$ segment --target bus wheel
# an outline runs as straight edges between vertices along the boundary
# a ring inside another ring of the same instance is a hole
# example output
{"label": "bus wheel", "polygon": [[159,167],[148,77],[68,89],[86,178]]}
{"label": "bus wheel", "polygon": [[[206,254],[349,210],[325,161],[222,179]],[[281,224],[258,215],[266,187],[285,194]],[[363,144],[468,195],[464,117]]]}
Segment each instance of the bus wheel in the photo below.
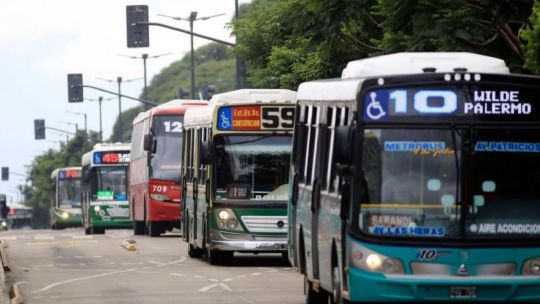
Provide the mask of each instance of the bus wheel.
{"label": "bus wheel", "polygon": [[134,235],[144,235],[145,230],[145,226],[144,221],[134,221],[133,224],[133,231]]}
{"label": "bus wheel", "polygon": [[162,232],[162,226],[160,222],[153,221],[149,221],[147,227],[148,235],[152,237],[160,236]]}
{"label": "bus wheel", "polygon": [[203,254],[203,253],[202,249],[198,248],[196,248],[193,244],[189,244],[188,247],[188,256],[191,258],[201,258]]}
{"label": "bus wheel", "polygon": [[327,304],[329,300],[329,296],[328,292],[323,289],[319,287],[318,291],[314,289],[313,283],[307,279],[307,275],[304,275],[304,279],[305,283],[304,284],[306,299],[306,304]]}
{"label": "bus wheel", "polygon": [[92,234],[91,228],[85,228],[85,234],[88,235]]}
{"label": "bus wheel", "polygon": [[104,228],[92,227],[91,230],[92,234],[105,234],[105,230]]}

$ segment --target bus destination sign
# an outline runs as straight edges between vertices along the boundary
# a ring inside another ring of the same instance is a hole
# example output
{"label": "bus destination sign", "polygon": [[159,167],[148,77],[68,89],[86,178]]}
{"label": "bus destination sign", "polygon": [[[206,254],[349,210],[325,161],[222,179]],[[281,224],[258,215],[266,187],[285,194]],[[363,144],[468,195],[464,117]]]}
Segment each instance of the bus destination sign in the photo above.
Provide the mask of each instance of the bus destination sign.
{"label": "bus destination sign", "polygon": [[217,126],[218,130],[229,131],[248,131],[271,130],[276,130],[293,129],[295,110],[295,106],[261,105],[250,105],[248,106],[229,106],[221,107],[218,112]]}
{"label": "bus destination sign", "polygon": [[434,119],[441,121],[469,121],[473,120],[486,121],[536,121],[540,120],[540,114],[535,103],[538,91],[530,87],[509,85],[505,86],[500,85],[468,86],[462,85],[460,86],[425,86],[403,87],[368,90],[363,96],[364,121],[371,122],[383,122],[387,121],[396,122],[410,122],[412,116],[421,120],[419,121]]}
{"label": "bus destination sign", "polygon": [[75,170],[71,169],[69,170],[60,170],[58,174],[58,178],[61,180],[72,179],[76,179],[81,177],[81,171],[79,170]]}
{"label": "bus destination sign", "polygon": [[94,164],[110,164],[129,163],[130,161],[130,153],[128,152],[95,152],[94,155],[93,160]]}

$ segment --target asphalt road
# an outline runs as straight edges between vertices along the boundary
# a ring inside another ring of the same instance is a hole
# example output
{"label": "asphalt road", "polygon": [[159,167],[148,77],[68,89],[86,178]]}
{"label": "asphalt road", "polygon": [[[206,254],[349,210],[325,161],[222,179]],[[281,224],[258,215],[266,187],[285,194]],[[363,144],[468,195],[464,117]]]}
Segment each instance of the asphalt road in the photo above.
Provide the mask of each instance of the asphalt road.
{"label": "asphalt road", "polygon": [[[129,230],[108,230],[105,235],[86,236],[81,228],[57,231],[45,230],[10,231],[0,233],[0,239],[5,240],[9,246],[7,251],[13,271],[6,273],[8,285],[19,281],[26,303],[195,303],[199,304],[210,303],[304,303],[302,276],[294,271],[285,264],[280,255],[236,255],[234,261],[227,266],[211,266],[204,260],[192,259],[187,256],[187,247],[178,235],[166,235],[159,238],[152,238],[144,236],[133,236]],[[136,241],[136,251],[128,251],[121,246],[122,241],[132,239]]]}

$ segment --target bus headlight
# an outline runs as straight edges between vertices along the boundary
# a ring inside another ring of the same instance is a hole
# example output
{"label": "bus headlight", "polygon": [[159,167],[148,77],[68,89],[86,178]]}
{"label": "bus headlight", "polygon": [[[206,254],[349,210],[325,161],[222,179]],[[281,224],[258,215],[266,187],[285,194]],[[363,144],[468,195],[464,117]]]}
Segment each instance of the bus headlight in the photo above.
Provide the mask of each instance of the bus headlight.
{"label": "bus headlight", "polygon": [[221,210],[218,214],[218,216],[220,220],[224,220],[224,221],[228,219],[229,217],[229,213],[225,210]]}
{"label": "bus headlight", "polygon": [[400,274],[404,273],[404,267],[402,262],[396,258],[388,257],[379,253],[373,251],[354,242],[350,242],[352,243],[349,247],[349,257],[351,264],[355,267],[363,269],[368,271],[384,273]]}
{"label": "bus headlight", "polygon": [[216,219],[218,227],[218,228],[223,229],[234,230],[239,231],[243,231],[242,227],[239,225],[239,221],[232,210],[230,209],[217,209],[215,215]]}
{"label": "bus headlight", "polygon": [[234,219],[232,219],[227,221],[227,227],[230,229],[236,229],[238,226],[238,221]]}
{"label": "bus headlight", "polygon": [[529,259],[524,262],[522,269],[522,275],[540,275],[540,257],[536,257],[538,258]]}
{"label": "bus headlight", "polygon": [[94,209],[95,212],[99,212],[101,210],[100,206],[95,206]]}
{"label": "bus headlight", "polygon": [[67,212],[63,212],[61,215],[62,218],[65,219],[69,218],[69,213]]}
{"label": "bus headlight", "polygon": [[1,224],[2,227],[6,227],[7,226],[7,222],[6,221],[2,221]]}

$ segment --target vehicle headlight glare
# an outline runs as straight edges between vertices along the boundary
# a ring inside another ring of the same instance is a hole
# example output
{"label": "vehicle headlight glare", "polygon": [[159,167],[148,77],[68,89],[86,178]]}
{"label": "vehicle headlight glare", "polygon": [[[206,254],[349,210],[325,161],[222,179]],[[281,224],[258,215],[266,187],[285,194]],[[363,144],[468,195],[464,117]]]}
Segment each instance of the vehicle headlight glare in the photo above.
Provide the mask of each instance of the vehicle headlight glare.
{"label": "vehicle headlight glare", "polygon": [[368,255],[366,259],[366,263],[367,267],[371,270],[378,270],[382,263],[382,261],[379,255],[372,253]]}
{"label": "vehicle headlight glare", "polygon": [[169,196],[163,194],[159,194],[151,193],[150,196],[151,199],[159,201],[167,201],[171,200]]}
{"label": "vehicle headlight glare", "polygon": [[61,215],[61,216],[63,219],[67,219],[69,217],[69,213],[67,212],[63,212]]}
{"label": "vehicle headlight glare", "polygon": [[227,227],[230,229],[234,229],[238,227],[238,221],[234,219],[230,219],[232,220],[227,221]]}
{"label": "vehicle headlight glare", "polygon": [[525,275],[540,275],[540,257],[536,258],[535,258],[527,260],[525,262],[522,269],[522,274]]}
{"label": "vehicle headlight glare", "polygon": [[221,210],[218,214],[219,219],[223,220],[227,220],[229,217],[229,213],[225,210]]}
{"label": "vehicle headlight glare", "polygon": [[1,223],[2,227],[6,227],[7,226],[7,222],[6,221],[2,221]]}
{"label": "vehicle headlight glare", "polygon": [[101,210],[100,206],[95,206],[94,209],[95,212],[99,212]]}

